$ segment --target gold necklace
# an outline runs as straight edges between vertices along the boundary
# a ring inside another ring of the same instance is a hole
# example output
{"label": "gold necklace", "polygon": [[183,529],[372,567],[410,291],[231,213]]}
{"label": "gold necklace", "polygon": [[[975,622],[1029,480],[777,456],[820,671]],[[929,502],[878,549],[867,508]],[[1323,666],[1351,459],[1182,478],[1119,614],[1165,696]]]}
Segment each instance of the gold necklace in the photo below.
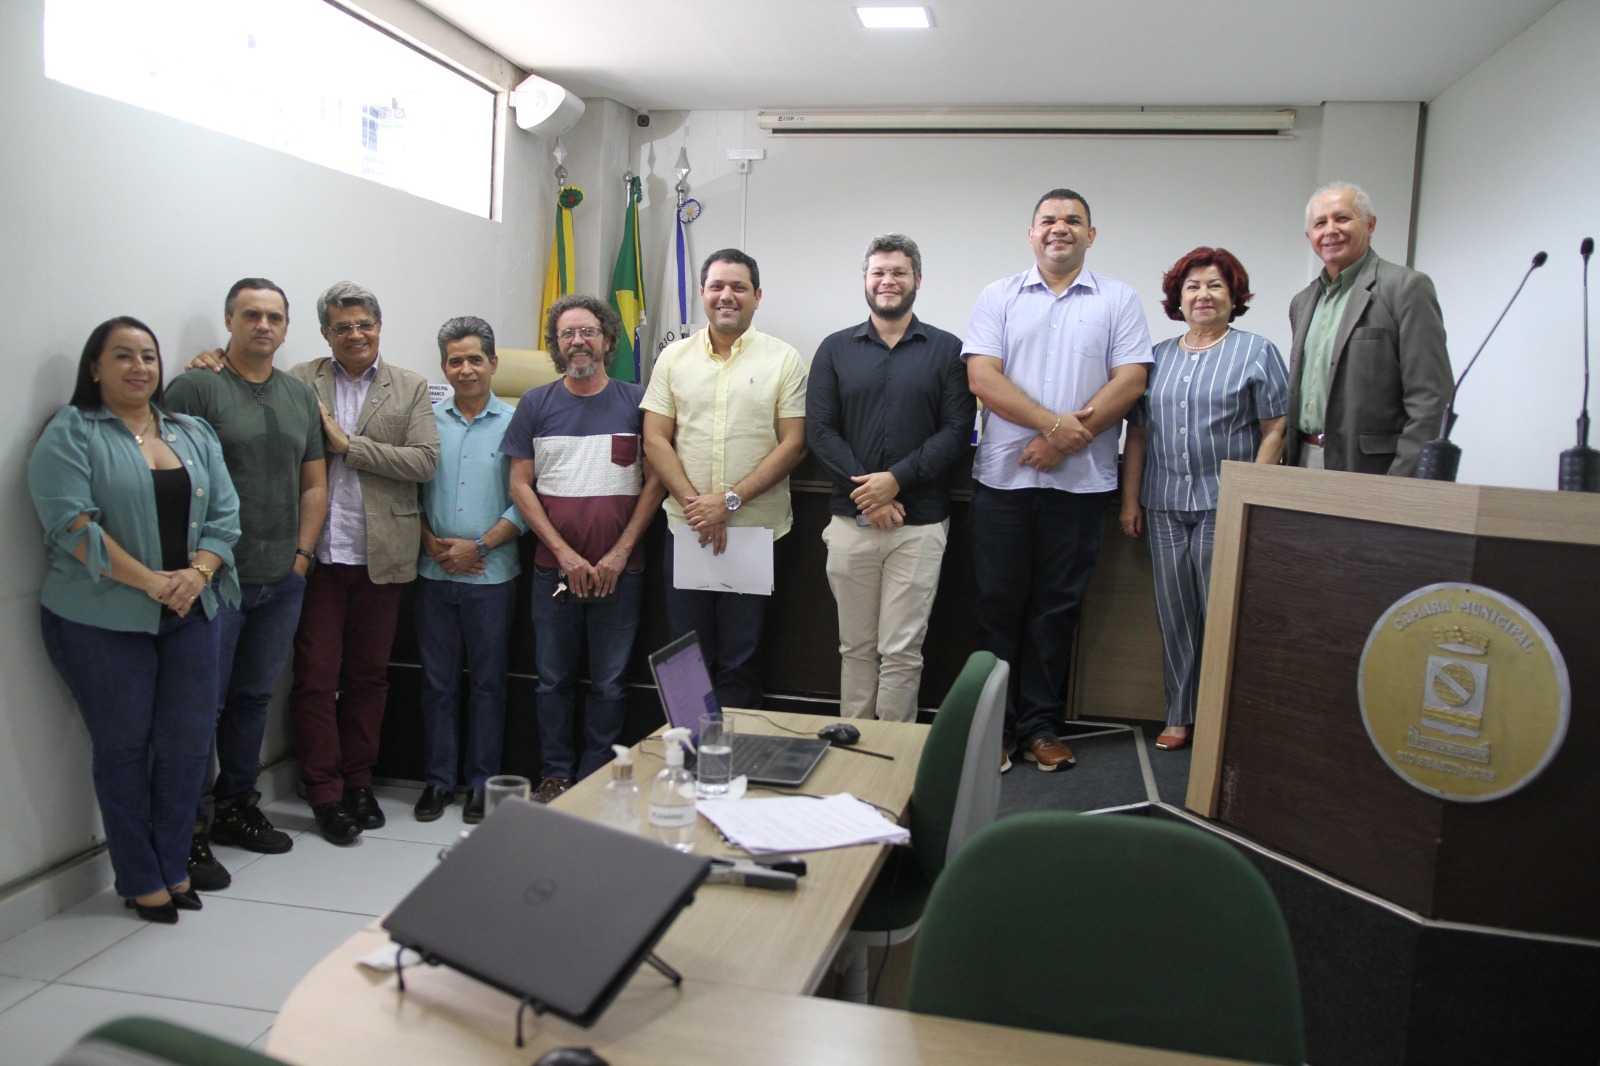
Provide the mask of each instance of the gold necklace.
{"label": "gold necklace", "polygon": [[145,442],[144,434],[148,432],[153,426],[155,418],[153,410],[147,418],[146,422],[140,430],[133,433],[136,444],[142,448]]}

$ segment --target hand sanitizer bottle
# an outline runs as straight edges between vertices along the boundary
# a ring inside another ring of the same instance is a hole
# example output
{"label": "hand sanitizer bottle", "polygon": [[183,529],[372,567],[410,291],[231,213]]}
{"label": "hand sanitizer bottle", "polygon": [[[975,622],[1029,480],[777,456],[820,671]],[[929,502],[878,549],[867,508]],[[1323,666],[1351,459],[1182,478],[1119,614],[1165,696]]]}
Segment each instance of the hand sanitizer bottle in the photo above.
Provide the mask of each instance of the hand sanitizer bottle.
{"label": "hand sanitizer bottle", "polygon": [[685,852],[693,852],[696,818],[694,777],[684,768],[684,749],[689,743],[689,730],[676,726],[663,732],[666,766],[655,778],[652,784],[649,802],[649,823],[664,844]]}
{"label": "hand sanitizer bottle", "polygon": [[633,767],[629,749],[621,745],[612,745],[616,756],[611,765],[612,778],[602,789],[599,804],[599,822],[627,833],[639,833],[641,825],[639,806],[641,792],[633,777]]}

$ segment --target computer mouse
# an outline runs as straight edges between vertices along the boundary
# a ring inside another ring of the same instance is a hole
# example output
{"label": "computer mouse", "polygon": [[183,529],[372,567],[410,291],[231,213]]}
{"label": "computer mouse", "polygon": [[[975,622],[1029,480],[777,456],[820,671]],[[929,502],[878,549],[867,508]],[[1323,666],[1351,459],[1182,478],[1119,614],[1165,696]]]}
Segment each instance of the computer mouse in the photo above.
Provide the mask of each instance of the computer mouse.
{"label": "computer mouse", "polygon": [[826,726],[818,731],[819,738],[824,739],[835,745],[855,745],[860,739],[860,732],[858,728],[850,724],[841,722]]}
{"label": "computer mouse", "polygon": [[570,1046],[552,1048],[544,1053],[534,1062],[533,1066],[608,1066],[607,1061],[593,1052],[591,1048]]}

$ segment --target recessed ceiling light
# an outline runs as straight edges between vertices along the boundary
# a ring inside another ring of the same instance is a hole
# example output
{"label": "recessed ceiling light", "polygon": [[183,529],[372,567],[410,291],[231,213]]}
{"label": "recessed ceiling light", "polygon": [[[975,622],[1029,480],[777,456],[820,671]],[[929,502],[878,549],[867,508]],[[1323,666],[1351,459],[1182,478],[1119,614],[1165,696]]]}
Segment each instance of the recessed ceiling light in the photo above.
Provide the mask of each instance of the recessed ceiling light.
{"label": "recessed ceiling light", "polygon": [[924,6],[856,6],[855,11],[864,28],[881,29],[929,28],[931,24],[929,9]]}

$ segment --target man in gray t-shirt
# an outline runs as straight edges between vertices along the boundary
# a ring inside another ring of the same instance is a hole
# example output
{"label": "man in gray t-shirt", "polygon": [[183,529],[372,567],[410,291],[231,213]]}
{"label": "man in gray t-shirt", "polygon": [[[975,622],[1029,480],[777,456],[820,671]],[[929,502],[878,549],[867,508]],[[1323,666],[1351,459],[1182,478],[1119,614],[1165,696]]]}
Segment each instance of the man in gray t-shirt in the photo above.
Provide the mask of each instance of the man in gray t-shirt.
{"label": "man in gray t-shirt", "polygon": [[[233,286],[225,300],[225,325],[231,336],[219,370],[192,369],[171,381],[164,398],[171,409],[203,418],[218,432],[227,466],[239,495],[242,534],[234,555],[242,593],[239,608],[223,607],[220,614],[219,712],[216,737],[219,771],[213,788],[214,812],[209,840],[272,855],[290,850],[293,841],[259,811],[256,784],[268,705],[291,646],[315,544],[326,513],[327,495],[322,422],[312,388],[272,366],[288,326],[288,298],[278,286],[264,278],[244,278]],[[226,887],[232,878],[210,852],[203,809],[199,815],[188,867],[194,887],[206,891]]]}

